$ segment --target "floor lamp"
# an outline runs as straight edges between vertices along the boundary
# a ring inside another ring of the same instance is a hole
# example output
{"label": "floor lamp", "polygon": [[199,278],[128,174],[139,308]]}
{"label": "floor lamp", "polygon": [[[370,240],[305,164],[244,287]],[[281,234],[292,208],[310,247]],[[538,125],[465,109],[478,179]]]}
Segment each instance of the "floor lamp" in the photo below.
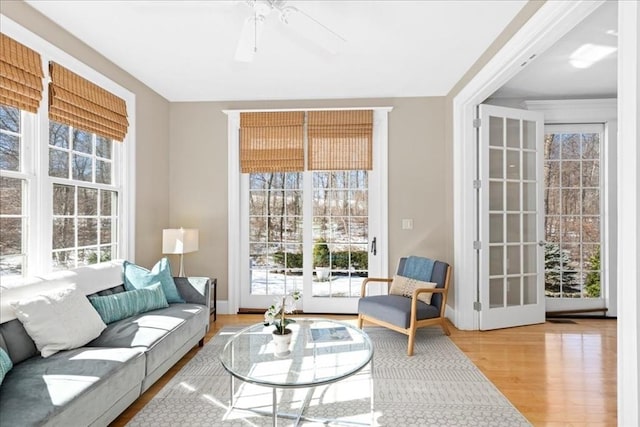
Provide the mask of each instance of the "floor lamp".
{"label": "floor lamp", "polygon": [[163,254],[180,254],[180,268],[179,277],[185,277],[184,271],[183,260],[184,254],[197,251],[199,244],[198,229],[187,229],[182,228],[178,229],[164,229],[162,242],[163,248]]}

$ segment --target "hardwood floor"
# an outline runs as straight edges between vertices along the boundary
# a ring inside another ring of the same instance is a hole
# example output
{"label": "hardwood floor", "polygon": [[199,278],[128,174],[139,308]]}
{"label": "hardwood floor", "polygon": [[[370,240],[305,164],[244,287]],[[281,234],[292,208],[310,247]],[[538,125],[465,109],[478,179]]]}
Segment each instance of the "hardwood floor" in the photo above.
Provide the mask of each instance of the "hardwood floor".
{"label": "hardwood floor", "polygon": [[[572,319],[570,323],[552,323],[553,319],[544,324],[485,332],[473,331],[461,331],[451,326],[451,338],[456,344],[531,423],[536,426],[615,426],[617,422],[617,379],[616,321],[607,319]],[[197,347],[190,352],[113,422],[111,426],[124,426],[198,351]],[[218,315],[204,341],[209,341],[224,325],[239,325],[256,323],[262,321],[262,315]],[[349,322],[355,324],[355,316],[325,316]]]}

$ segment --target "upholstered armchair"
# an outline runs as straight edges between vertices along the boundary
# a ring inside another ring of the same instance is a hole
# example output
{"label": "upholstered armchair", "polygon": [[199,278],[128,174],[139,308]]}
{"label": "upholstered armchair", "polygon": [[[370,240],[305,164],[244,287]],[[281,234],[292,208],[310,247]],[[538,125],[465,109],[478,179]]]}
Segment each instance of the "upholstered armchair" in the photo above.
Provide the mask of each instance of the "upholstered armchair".
{"label": "upholstered armchair", "polygon": [[[358,327],[362,329],[364,320],[408,335],[408,345],[407,352],[408,356],[413,356],[416,328],[434,325],[440,325],[446,335],[450,334],[445,317],[446,300],[450,282],[451,268],[447,263],[427,258],[413,257],[401,257],[395,278],[366,278],[362,284],[361,295],[358,305]],[[367,295],[371,283],[382,283],[386,283],[386,294],[380,295]]]}

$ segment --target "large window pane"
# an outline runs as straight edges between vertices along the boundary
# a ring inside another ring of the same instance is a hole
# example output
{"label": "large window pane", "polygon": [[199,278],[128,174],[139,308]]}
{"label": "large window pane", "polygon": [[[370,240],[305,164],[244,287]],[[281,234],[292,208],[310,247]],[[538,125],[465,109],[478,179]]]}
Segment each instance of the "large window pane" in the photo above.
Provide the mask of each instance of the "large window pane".
{"label": "large window pane", "polygon": [[[545,150],[545,210],[547,214],[545,224],[545,238],[548,243],[545,248],[545,266],[546,296],[563,298],[601,297],[600,282],[599,249],[601,240],[600,225],[601,206],[600,169],[601,159],[600,134],[592,132],[579,133],[574,130],[565,133],[561,132],[545,135],[545,141],[549,144],[553,141],[561,141],[561,150],[558,156],[550,150]],[[557,190],[559,183],[562,188]]]}

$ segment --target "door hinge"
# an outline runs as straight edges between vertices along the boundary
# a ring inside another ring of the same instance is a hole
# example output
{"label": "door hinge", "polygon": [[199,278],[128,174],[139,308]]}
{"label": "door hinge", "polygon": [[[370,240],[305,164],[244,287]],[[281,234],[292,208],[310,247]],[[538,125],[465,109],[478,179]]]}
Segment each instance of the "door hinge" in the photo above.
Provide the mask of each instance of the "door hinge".
{"label": "door hinge", "polygon": [[473,304],[473,307],[474,311],[481,311],[482,307],[482,306],[481,302],[477,301],[476,300]]}
{"label": "door hinge", "polygon": [[481,187],[481,180],[474,180],[473,183],[473,188],[476,189],[480,189]]}
{"label": "door hinge", "polygon": [[476,128],[480,128],[481,124],[481,119],[479,118],[475,118],[473,121],[473,127]]}
{"label": "door hinge", "polygon": [[475,241],[474,240],[473,245],[474,250],[480,250],[481,248],[481,242],[479,241]]}

